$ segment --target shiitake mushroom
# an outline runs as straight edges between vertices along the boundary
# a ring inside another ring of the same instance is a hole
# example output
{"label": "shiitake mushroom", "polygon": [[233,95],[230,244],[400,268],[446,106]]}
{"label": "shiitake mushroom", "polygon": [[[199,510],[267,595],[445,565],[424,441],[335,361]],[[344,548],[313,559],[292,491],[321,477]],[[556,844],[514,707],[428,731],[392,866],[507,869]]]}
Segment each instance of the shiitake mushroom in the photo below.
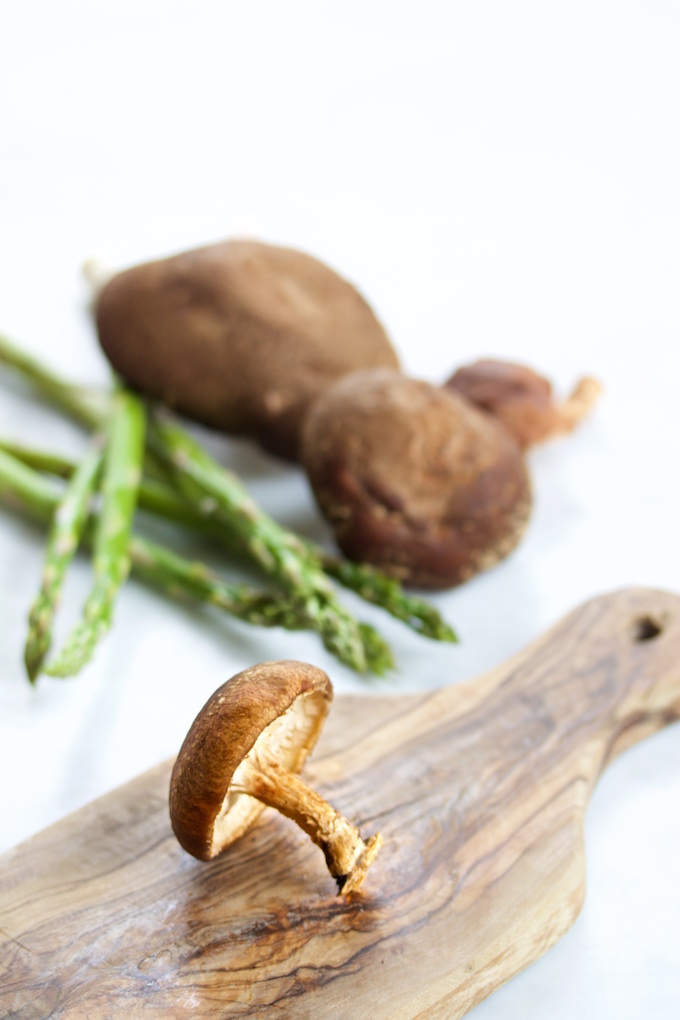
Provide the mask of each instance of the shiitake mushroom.
{"label": "shiitake mushroom", "polygon": [[551,382],[530,367],[498,359],[484,358],[459,368],[444,385],[464,396],[473,403],[494,416],[504,424],[523,449],[571,430],[588,414],[601,391],[600,383],[591,377],[580,378],[567,398],[562,401],[555,399]]}
{"label": "shiitake mushroom", "polygon": [[383,328],[366,301],[350,283],[320,261],[300,251],[249,240],[230,240],[128,269],[114,276],[102,289],[96,304],[96,322],[100,343],[112,366],[131,386],[202,423],[230,433],[254,437],[268,450],[287,459],[298,459],[300,426],[309,404],[335,380],[348,372],[375,366],[398,367],[398,358]]}
{"label": "shiitake mushroom", "polygon": [[328,674],[308,663],[292,660],[258,663],[232,677],[212,694],[192,724],[172,770],[169,801],[172,828],[184,850],[201,860],[215,859],[242,836],[267,805],[294,821],[323,851],[328,868],[343,896],[359,889],[383,842],[379,832],[364,841],[358,829],[303,781],[298,775],[320,734],[334,693]]}
{"label": "shiitake mushroom", "polygon": [[372,564],[409,585],[434,589],[448,588],[495,564],[516,546],[528,521],[531,507],[530,479],[519,445],[502,424],[454,392],[385,368],[354,373],[334,383],[311,407],[303,425],[302,458],[318,505],[332,526],[339,546],[350,559]]}

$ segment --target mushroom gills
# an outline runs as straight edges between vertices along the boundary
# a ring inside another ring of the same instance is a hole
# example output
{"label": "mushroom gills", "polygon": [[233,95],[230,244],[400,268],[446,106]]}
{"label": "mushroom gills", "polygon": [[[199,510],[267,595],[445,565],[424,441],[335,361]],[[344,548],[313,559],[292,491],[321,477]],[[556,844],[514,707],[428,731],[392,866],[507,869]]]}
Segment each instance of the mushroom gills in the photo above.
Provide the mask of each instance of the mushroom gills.
{"label": "mushroom gills", "polygon": [[325,698],[315,690],[299,696],[282,716],[275,719],[261,732],[250,751],[235,770],[229,790],[215,819],[212,839],[211,856],[217,856],[224,847],[238,838],[246,831],[267,805],[246,791],[250,788],[249,776],[253,773],[253,762],[270,758],[283,764],[287,770],[298,770],[302,766],[310,748],[316,743],[327,709]]}

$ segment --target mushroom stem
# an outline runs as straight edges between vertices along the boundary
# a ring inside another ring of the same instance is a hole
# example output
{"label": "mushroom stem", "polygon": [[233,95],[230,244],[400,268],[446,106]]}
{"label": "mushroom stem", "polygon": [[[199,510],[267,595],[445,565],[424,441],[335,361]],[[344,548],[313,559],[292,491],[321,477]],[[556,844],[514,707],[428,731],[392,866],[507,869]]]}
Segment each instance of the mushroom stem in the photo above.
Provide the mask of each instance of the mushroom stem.
{"label": "mushroom stem", "polygon": [[90,288],[92,305],[95,305],[102,290],[115,274],[115,271],[103,260],[96,256],[92,256],[83,263],[82,272],[84,278]]}
{"label": "mushroom stem", "polygon": [[560,404],[556,406],[555,423],[549,435],[556,436],[572,430],[577,425],[588,415],[602,392],[602,387],[598,380],[591,377],[584,377],[579,380],[570,395]]}
{"label": "mushroom stem", "polygon": [[339,893],[346,894],[359,888],[370,865],[380,849],[383,837],[378,833],[365,842],[358,829],[296,775],[274,761],[253,756],[244,761],[239,772],[239,789],[271,807],[297,823],[324,852],[328,869],[337,882]]}

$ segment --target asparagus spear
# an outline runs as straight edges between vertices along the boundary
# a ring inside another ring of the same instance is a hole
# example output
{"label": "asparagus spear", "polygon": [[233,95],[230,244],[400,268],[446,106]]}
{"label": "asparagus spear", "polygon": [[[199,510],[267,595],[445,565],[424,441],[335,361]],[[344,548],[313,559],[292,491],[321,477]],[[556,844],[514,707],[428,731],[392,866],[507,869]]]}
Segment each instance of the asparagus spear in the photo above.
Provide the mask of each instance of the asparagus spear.
{"label": "asparagus spear", "polygon": [[54,512],[46,549],[41,588],[31,608],[29,616],[29,628],[24,655],[27,672],[31,682],[35,682],[51,643],[53,618],[57,608],[66,571],[76,551],[89,515],[89,506],[102,463],[102,436],[97,435],[74,472]]}
{"label": "asparagus spear", "polygon": [[319,550],[319,558],[325,572],[347,588],[352,590],[364,600],[380,607],[424,637],[443,642],[456,643],[458,639],[455,631],[443,618],[435,607],[423,599],[408,594],[397,580],[370,566],[343,559]]}
{"label": "asparagus spear", "polygon": [[230,585],[202,563],[189,560],[158,544],[133,536],[130,545],[132,565],[136,574],[167,594],[178,599],[190,598],[215,605],[234,616],[254,625],[268,627],[278,626],[290,630],[313,629],[310,623],[295,600],[280,593],[259,592],[244,585]]}
{"label": "asparagus spear", "polygon": [[[457,640],[455,632],[443,619],[437,609],[424,599],[408,594],[397,580],[389,577],[372,567],[343,559],[311,543],[307,543],[326,574],[367,601],[380,607],[424,637],[440,641],[453,642]],[[139,489],[139,507],[159,516],[185,525],[210,537],[232,552],[239,552],[238,543],[230,531],[198,506],[192,506],[167,485],[152,479],[143,478]],[[38,470],[66,478],[71,476],[75,468],[75,463],[59,454],[30,448],[0,439],[0,447],[24,463]]]}
{"label": "asparagus spear", "polygon": [[144,451],[145,409],[139,398],[119,387],[114,394],[109,423],[102,481],[102,507],[97,519],[93,560],[94,584],[83,609],[83,619],[70,634],[63,648],[47,669],[49,675],[63,677],[75,675],[90,659],[98,641],[110,626],[116,594],[128,575],[130,564],[128,547],[136,504]]}
{"label": "asparagus spear", "polygon": [[[245,585],[230,585],[202,563],[190,561],[162,546],[133,534],[129,547],[132,572],[143,580],[175,599],[209,603],[247,622],[262,626],[279,626],[294,630],[312,628],[296,604],[279,593],[260,592]],[[0,501],[23,516],[28,517],[43,525],[49,525],[62,497],[62,491],[52,482],[0,449]],[[91,544],[96,525],[95,519],[91,517],[83,537],[85,544]]]}
{"label": "asparagus spear", "polygon": [[30,381],[34,387],[57,407],[83,424],[92,428],[99,426],[107,411],[109,400],[108,395],[100,391],[79,387],[64,381],[37,360],[17,347],[7,338],[0,334],[0,363],[11,368]]}
{"label": "asparagus spear", "polygon": [[164,415],[157,414],[150,422],[148,436],[151,449],[167,469],[173,483],[193,506],[228,529],[231,534],[266,572],[276,578],[300,602],[309,618],[314,621],[326,647],[354,669],[362,673],[368,668],[380,674],[392,665],[392,657],[388,646],[372,627],[358,622],[336,599],[335,593],[314,553],[301,539],[284,529],[259,509],[237,478],[221,466],[186,432]]}
{"label": "asparagus spear", "polygon": [[37,471],[69,480],[74,474],[78,466],[76,461],[61,454],[29,447],[24,444],[16,442],[4,438],[0,442],[0,449],[25,465]]}
{"label": "asparagus spear", "polygon": [[[104,390],[76,385],[63,379],[36,359],[23,351],[0,333],[0,364],[14,371],[27,381],[50,403],[80,424],[90,429],[100,428],[104,426],[111,412],[112,394]],[[162,476],[162,472],[152,456],[146,450],[145,457],[145,465],[150,474],[155,477]],[[57,469],[54,473],[61,474],[61,470]],[[44,470],[50,470],[49,466],[45,465]],[[55,466],[61,458],[56,458]]]}
{"label": "asparagus spear", "polygon": [[61,490],[39,474],[10,454],[0,448],[0,502],[16,512],[40,523],[49,524],[61,497]]}

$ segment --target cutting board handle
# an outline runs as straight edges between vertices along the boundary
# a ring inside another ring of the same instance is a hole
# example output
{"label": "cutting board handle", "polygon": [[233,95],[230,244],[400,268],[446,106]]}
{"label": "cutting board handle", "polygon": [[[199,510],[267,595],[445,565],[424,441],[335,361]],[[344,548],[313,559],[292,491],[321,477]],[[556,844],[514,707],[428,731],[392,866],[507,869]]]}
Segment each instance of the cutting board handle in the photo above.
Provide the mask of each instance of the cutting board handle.
{"label": "cutting board handle", "polygon": [[[506,707],[519,727],[525,726],[524,745],[529,752],[541,730],[543,754],[580,759],[579,775],[593,783],[606,765],[622,750],[680,717],[680,597],[670,593],[645,589],[626,589],[592,599],[568,615],[532,645],[498,670],[479,680],[477,714],[497,713],[500,720]],[[442,693],[457,701],[454,688]],[[488,720],[483,730],[489,737]]]}
{"label": "cutting board handle", "polygon": [[[560,780],[556,773],[573,778],[583,808],[602,769],[622,750],[680,717],[680,595],[646,589],[626,589],[594,598],[570,613],[533,643],[491,672],[465,683],[442,688],[427,699],[416,699],[407,721],[403,716],[371,737],[372,744],[399,747],[400,759],[436,768],[437,782],[443,784],[442,760],[449,759],[451,796],[465,801],[460,810],[499,810],[503,800],[501,791],[507,786],[516,802],[519,792],[518,773]],[[356,745],[346,763],[351,770],[364,756]],[[386,779],[394,771],[395,760],[380,763]],[[490,787],[487,797],[482,794],[486,776]],[[469,804],[464,791],[473,792]],[[366,757],[377,758],[375,750]]]}

